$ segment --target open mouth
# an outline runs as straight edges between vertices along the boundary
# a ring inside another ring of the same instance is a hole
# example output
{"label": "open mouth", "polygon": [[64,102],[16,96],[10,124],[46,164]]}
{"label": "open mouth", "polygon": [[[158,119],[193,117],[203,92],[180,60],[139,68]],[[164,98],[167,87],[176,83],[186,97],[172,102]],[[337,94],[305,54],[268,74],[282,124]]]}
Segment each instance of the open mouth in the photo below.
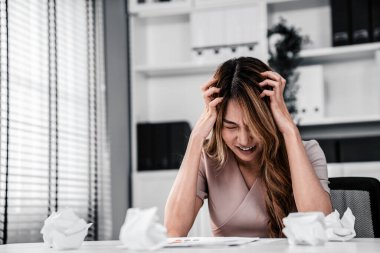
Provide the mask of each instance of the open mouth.
{"label": "open mouth", "polygon": [[256,145],[252,146],[237,146],[241,151],[248,152],[252,152],[256,149]]}

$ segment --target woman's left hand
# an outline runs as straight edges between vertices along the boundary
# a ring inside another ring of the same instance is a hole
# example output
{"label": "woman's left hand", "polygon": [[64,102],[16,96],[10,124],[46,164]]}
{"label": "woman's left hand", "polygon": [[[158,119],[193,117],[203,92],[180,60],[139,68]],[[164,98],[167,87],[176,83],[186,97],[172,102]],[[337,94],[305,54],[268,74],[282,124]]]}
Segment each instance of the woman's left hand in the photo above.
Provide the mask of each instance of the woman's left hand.
{"label": "woman's left hand", "polygon": [[[267,79],[258,84],[265,90],[260,94],[261,99],[267,95],[270,99],[270,107],[275,121],[280,131],[284,134],[295,129],[295,125],[285,103],[283,95],[286,83],[286,80],[282,76],[275,72],[271,71],[261,72],[260,74]],[[269,86],[273,89],[266,89],[264,88]]]}

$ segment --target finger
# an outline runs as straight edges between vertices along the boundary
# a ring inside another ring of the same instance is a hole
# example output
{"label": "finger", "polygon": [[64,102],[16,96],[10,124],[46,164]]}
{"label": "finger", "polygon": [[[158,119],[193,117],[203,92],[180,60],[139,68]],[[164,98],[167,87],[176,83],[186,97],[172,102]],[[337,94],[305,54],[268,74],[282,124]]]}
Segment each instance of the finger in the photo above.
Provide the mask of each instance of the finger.
{"label": "finger", "polygon": [[266,72],[262,72],[261,75],[264,77],[280,82],[282,82],[282,80],[286,80],[282,78],[282,76],[275,72],[271,71],[264,71]]}
{"label": "finger", "polygon": [[[203,95],[204,100],[206,105],[210,103],[214,98],[214,95],[218,93],[219,93],[220,89],[221,88],[218,88],[210,86],[210,88],[205,91]],[[217,97],[216,95],[215,97]]]}
{"label": "finger", "polygon": [[272,74],[276,76],[278,77],[276,78],[279,78],[281,82],[285,81],[285,80],[279,73],[272,71]]}
{"label": "finger", "polygon": [[210,98],[213,97],[211,96],[220,92],[220,88],[215,87],[211,87],[205,91],[203,95],[204,98]]}
{"label": "finger", "polygon": [[276,88],[274,87],[278,87],[283,83],[269,79],[265,79],[265,80],[259,83],[259,86],[263,87],[268,86],[272,87]]}
{"label": "finger", "polygon": [[212,78],[211,79],[201,86],[201,90],[204,92],[212,86],[216,84],[217,80],[218,79],[215,79],[214,77]]}
{"label": "finger", "polygon": [[271,90],[265,90],[260,94],[260,98],[262,98],[266,96],[270,97],[273,96],[274,96],[275,92]]}
{"label": "finger", "polygon": [[220,97],[216,98],[209,103],[209,107],[213,109],[215,109],[216,106],[222,102],[223,98],[224,97]]}

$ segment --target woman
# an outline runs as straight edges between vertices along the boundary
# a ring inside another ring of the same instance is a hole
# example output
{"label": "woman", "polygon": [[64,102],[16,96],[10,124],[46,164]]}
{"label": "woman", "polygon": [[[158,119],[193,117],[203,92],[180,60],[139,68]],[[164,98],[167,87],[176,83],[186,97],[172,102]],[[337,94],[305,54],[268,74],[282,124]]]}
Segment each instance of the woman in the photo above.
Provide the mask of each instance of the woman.
{"label": "woman", "polygon": [[192,226],[197,214],[203,203],[204,197],[208,199],[213,234],[217,236],[282,237],[283,219],[291,212],[321,211],[328,215],[332,210],[329,193],[327,172],[325,156],[316,141],[303,142],[299,132],[286,107],[283,97],[285,81],[280,75],[274,72],[265,64],[257,59],[249,57],[228,60],[220,66],[211,80],[201,87],[205,103],[205,109],[192,131],[183,161],[168,198],[165,210],[165,223],[169,236],[186,236]]}

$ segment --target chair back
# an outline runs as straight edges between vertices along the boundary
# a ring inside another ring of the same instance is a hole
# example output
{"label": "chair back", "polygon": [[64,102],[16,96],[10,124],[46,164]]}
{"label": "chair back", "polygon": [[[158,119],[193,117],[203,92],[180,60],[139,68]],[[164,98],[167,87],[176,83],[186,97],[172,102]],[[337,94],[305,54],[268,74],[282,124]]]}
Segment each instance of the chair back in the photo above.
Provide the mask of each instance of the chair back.
{"label": "chair back", "polygon": [[362,177],[337,177],[333,178],[329,178],[330,184],[332,206],[342,215],[346,210],[349,206],[355,218],[355,225],[356,237],[367,238],[380,238],[380,182],[376,178]]}

